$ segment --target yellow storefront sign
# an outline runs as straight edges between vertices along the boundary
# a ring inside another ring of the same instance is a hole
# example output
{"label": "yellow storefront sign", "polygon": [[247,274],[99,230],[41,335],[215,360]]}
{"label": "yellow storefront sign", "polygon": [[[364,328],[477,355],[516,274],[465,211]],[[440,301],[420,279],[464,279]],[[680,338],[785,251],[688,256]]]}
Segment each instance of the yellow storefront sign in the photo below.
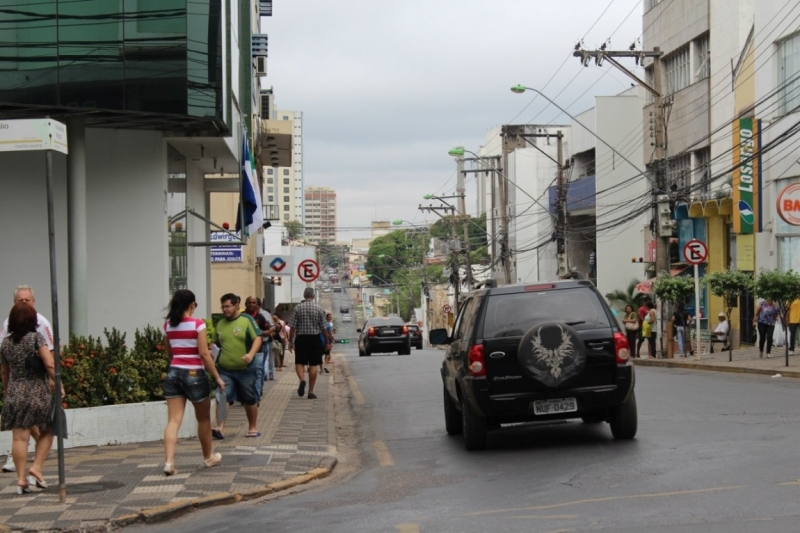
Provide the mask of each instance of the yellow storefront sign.
{"label": "yellow storefront sign", "polygon": [[742,271],[755,271],[755,234],[745,234],[743,235],[736,235],[736,269]]}

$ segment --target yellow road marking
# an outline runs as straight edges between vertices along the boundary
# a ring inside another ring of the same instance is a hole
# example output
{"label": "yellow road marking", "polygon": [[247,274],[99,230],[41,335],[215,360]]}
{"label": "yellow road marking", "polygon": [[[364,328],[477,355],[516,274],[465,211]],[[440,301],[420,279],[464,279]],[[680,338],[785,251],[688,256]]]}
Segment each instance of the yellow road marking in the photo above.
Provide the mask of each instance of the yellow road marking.
{"label": "yellow road marking", "polygon": [[580,515],[519,515],[515,516],[508,517],[514,519],[555,519],[560,520],[577,518]]}
{"label": "yellow road marking", "polygon": [[400,524],[395,526],[396,530],[400,533],[420,533],[419,525],[415,524],[405,523],[407,524]]}
{"label": "yellow road marking", "polygon": [[394,461],[386,445],[383,441],[378,440],[373,442],[373,447],[375,448],[379,462],[381,466],[386,467],[394,466]]}
{"label": "yellow road marking", "polygon": [[733,490],[742,489],[746,487],[745,485],[731,486],[668,492],[628,495],[603,497],[587,499],[537,506],[503,509],[492,510],[468,513],[463,516],[476,516],[512,512],[545,510],[559,508],[582,504],[623,500],[653,498],[666,497]]}
{"label": "yellow road marking", "polygon": [[800,480],[795,480],[797,481],[783,482],[777,483],[778,486],[787,486],[800,485]]}
{"label": "yellow road marking", "polygon": [[365,405],[365,400],[362,395],[355,380],[352,376],[348,376],[348,382],[350,387],[354,398],[357,405]]}

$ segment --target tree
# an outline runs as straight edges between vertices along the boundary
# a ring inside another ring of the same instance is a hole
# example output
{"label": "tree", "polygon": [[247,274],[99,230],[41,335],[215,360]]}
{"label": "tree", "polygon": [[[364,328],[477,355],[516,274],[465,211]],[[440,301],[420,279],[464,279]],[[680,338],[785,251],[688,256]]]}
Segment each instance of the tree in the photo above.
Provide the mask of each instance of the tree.
{"label": "tree", "polygon": [[[672,277],[668,276],[664,276],[657,279],[653,284],[653,292],[655,296],[664,302],[670,302],[678,305],[682,307],[689,298],[694,295],[695,291],[693,278],[682,276]],[[699,318],[699,309],[695,309],[695,314]],[[662,328],[665,327],[662,320]]]}
{"label": "tree", "polygon": [[788,315],[789,309],[793,301],[800,299],[800,274],[791,270],[784,272],[777,270],[762,270],[756,279],[754,285],[755,292],[758,297],[768,301],[774,301],[779,307],[782,321],[787,342],[785,344],[785,366],[789,367],[788,336]]}
{"label": "tree", "polygon": [[735,302],[737,302],[742,293],[753,288],[753,280],[752,275],[736,270],[727,270],[709,273],[701,282],[707,283],[712,294],[725,300],[726,310],[726,317],[729,325],[728,332],[727,344],[729,348],[729,361],[732,361],[732,343],[730,337],[731,333],[730,320],[731,310]]}
{"label": "tree", "polygon": [[625,290],[615,290],[605,295],[609,302],[620,302],[626,306],[631,305],[634,310],[638,309],[644,301],[645,295],[637,291],[639,280],[636,279],[632,279],[628,284]]}
{"label": "tree", "polygon": [[301,238],[303,234],[303,227],[302,223],[296,220],[284,222],[284,226],[287,231],[287,238],[290,240],[297,240]]}

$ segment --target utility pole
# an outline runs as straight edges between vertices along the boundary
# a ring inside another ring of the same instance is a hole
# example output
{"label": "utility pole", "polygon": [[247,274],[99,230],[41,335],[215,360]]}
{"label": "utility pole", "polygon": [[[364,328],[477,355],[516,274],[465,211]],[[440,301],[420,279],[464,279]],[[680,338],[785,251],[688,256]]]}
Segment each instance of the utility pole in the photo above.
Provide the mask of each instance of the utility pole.
{"label": "utility pole", "polygon": [[[457,315],[459,309],[460,287],[459,264],[457,251],[452,248],[456,240],[456,219],[455,210],[452,206],[446,205],[442,206],[418,206],[419,210],[425,212],[432,212],[444,220],[450,219],[451,223],[451,241],[449,244],[451,271],[452,271],[451,282],[454,287],[454,315]],[[445,212],[445,216],[442,216],[439,211]],[[446,216],[449,212],[451,216]]]}
{"label": "utility pole", "polygon": [[[605,44],[595,51],[583,50],[579,42],[572,55],[581,58],[582,64],[587,67],[593,58],[598,67],[606,60],[653,95],[653,110],[650,114],[650,126],[651,146],[655,149],[651,162],[647,164],[652,190],[654,236],[656,240],[656,253],[655,262],[656,276],[660,272],[669,271],[669,241],[672,231],[669,219],[665,220],[659,209],[659,204],[668,204],[665,182],[666,134],[665,104],[662,92],[663,82],[663,66],[661,60],[663,54],[657,46],[651,51],[635,50],[635,43],[626,51],[613,51],[605,49]],[[652,85],[619,63],[615,58],[630,58],[634,58],[638,66],[645,66],[645,59],[653,59],[653,80]]]}
{"label": "utility pole", "polygon": [[465,184],[464,157],[459,157],[456,159],[457,165],[457,186],[456,190],[458,197],[458,205],[459,217],[462,221],[464,241],[466,277],[467,286],[471,291],[472,285],[472,279],[470,250],[471,248],[469,238],[468,217],[466,213],[465,196],[466,191]]}
{"label": "utility pole", "polygon": [[509,239],[509,219],[507,174],[508,176],[508,154],[518,147],[519,141],[516,131],[512,134],[508,125],[503,125],[501,129],[502,143],[502,164],[503,172],[498,173],[498,180],[497,184],[499,201],[500,223],[500,231],[501,235],[500,246],[500,257],[504,274],[505,284],[512,284],[514,281],[512,277],[511,258]]}

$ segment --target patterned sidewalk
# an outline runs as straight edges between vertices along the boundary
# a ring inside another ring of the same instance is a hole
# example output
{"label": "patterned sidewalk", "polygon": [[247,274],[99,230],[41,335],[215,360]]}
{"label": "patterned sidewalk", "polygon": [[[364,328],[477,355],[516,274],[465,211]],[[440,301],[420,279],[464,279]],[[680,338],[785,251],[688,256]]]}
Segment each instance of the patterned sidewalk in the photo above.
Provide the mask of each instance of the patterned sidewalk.
{"label": "patterned sidewalk", "polygon": [[293,356],[287,353],[287,369],[276,373],[276,381],[266,382],[259,411],[258,427],[262,437],[246,439],[247,425],[243,408],[238,404],[230,408],[224,440],[214,441],[215,450],[223,455],[221,466],[208,469],[202,468],[202,457],[197,439],[179,440],[176,456],[177,475],[168,477],[163,474],[163,446],[161,442],[130,445],[66,449],[67,500],[63,504],[58,501],[56,453],[52,451],[46,463],[44,474],[50,485],[49,489],[21,496],[16,495],[16,474],[3,473],[0,494],[0,529],[53,530],[101,525],[111,520],[157,506],[191,500],[221,493],[239,493],[263,489],[266,485],[300,475],[331,462],[336,453],[336,439],[333,420],[333,374],[321,375],[316,387],[317,400],[297,397],[298,380],[293,370]]}
{"label": "patterned sidewalk", "polygon": [[634,364],[638,366],[651,366],[715,371],[769,375],[781,374],[782,377],[800,378],[800,352],[789,356],[789,367],[786,366],[785,347],[772,347],[771,358],[764,357],[760,359],[757,347],[753,346],[744,346],[732,351],[732,361],[729,361],[729,351],[719,352],[717,346],[714,353],[708,353],[684,358],[662,359],[635,359]]}

